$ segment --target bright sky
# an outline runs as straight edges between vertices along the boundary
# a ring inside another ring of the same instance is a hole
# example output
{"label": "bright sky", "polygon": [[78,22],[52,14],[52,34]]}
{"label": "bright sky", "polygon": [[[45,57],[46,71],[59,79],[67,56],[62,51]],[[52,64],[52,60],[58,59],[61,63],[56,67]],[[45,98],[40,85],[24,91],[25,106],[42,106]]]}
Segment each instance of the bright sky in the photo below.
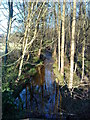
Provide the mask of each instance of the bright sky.
{"label": "bright sky", "polygon": [[[7,26],[9,25],[7,23],[8,23],[8,14],[9,14],[9,10],[8,10],[8,2],[7,2],[8,0],[2,0],[2,2],[0,6],[0,34],[5,34],[7,32]],[[13,32],[13,31],[17,31],[17,29],[16,26],[20,26],[21,23],[20,22],[17,22],[17,21],[22,19],[22,16],[19,14],[19,15],[16,15],[17,14],[19,13],[19,10],[15,6],[17,4],[17,2],[14,2],[13,5],[14,6],[13,9],[15,10],[13,11],[13,15],[14,16],[13,19],[15,19],[16,18],[16,20],[13,22],[13,24],[12,24],[12,29],[11,30],[12,30],[11,32]],[[19,0],[13,0],[13,1],[19,1]],[[86,1],[89,1],[89,0],[86,0]],[[69,1],[69,0],[66,0]],[[21,0],[22,1],[22,0]],[[61,1],[61,0],[60,0]],[[88,7],[88,6],[87,6]],[[62,8],[62,7],[61,7]],[[57,9],[56,9],[57,10]],[[15,16],[16,15],[16,16]],[[19,30],[20,30],[20,29]]]}
{"label": "bright sky", "polygon": [[[5,34],[7,32],[7,27],[8,27],[8,15],[9,15],[8,2],[6,2],[5,0],[3,1],[2,4],[0,5],[0,34]],[[16,3],[14,1],[13,6],[14,6],[13,9],[14,11],[13,11],[13,19],[12,19],[12,22],[14,20],[13,24],[12,24],[12,29],[11,29],[11,32],[16,31],[17,30],[17,27],[16,26],[20,26],[20,23],[19,22],[17,23],[17,21],[22,19],[22,16],[20,14],[18,14],[19,13],[19,10],[15,7],[16,6]],[[16,19],[15,21],[14,19]],[[17,14],[18,14],[18,15]]]}
{"label": "bright sky", "polygon": [[[4,7],[1,3],[0,8],[0,34],[4,34],[2,33],[6,32],[7,24],[8,11],[7,7],[9,7],[4,4]],[[5,10],[4,8],[5,6]]]}

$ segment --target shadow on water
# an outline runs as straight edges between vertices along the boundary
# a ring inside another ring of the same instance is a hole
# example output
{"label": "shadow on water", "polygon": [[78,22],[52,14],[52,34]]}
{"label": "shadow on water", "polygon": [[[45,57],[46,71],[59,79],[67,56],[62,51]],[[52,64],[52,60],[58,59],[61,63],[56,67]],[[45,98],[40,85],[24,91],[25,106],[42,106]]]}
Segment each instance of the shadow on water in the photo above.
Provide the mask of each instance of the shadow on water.
{"label": "shadow on water", "polygon": [[[84,99],[83,102],[79,99],[77,100],[72,98],[69,93],[67,86],[65,86],[62,88],[55,82],[55,78],[52,69],[52,65],[54,61],[53,60],[50,53],[46,53],[46,59],[44,63],[44,66],[39,66],[37,69],[38,73],[32,78],[31,82],[30,82],[23,87],[23,89],[18,95],[15,101],[15,102],[17,105],[17,107],[20,107],[21,104],[22,111],[25,111],[23,115],[23,118],[31,118],[29,117],[38,118],[54,119],[65,120],[76,120],[83,119],[83,115],[81,114],[85,114],[84,116],[84,120],[88,118],[88,120],[90,116],[87,117],[87,114],[89,114],[89,110],[90,106],[88,106],[89,104],[88,105]],[[81,107],[83,106],[84,103],[85,108]],[[90,101],[89,102],[90,104]]]}

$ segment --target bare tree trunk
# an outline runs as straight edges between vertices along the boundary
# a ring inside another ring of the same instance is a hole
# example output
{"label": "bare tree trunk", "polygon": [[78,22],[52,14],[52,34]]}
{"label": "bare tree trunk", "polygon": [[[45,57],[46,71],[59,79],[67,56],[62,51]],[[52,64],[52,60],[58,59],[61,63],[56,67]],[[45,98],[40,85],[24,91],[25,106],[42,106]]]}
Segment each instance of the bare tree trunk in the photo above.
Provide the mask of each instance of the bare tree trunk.
{"label": "bare tree trunk", "polygon": [[80,37],[79,38],[80,34],[81,22],[81,14],[82,4],[82,0],[80,0],[80,4],[79,15],[78,26],[78,30],[76,43],[75,52],[75,67],[74,71],[75,73],[77,69],[77,65],[78,53],[78,44]]}
{"label": "bare tree trunk", "polygon": [[81,82],[84,78],[84,68],[85,70],[84,66],[85,62],[84,63],[85,51],[85,38],[86,40],[85,35],[85,27],[86,21],[85,23],[86,18],[85,20],[86,16],[86,0],[85,1],[85,5],[84,8],[85,6],[84,11],[84,21],[83,28],[84,36],[82,48],[82,77]]}
{"label": "bare tree trunk", "polygon": [[73,15],[72,28],[72,34],[71,47],[71,52],[70,65],[70,74],[69,87],[71,90],[73,83],[73,75],[74,61],[74,48],[75,34],[75,27],[76,19],[75,21],[76,17],[76,0],[74,0],[73,9]]}
{"label": "bare tree trunk", "polygon": [[58,4],[59,9],[59,13],[58,22],[58,71],[60,71],[60,45],[61,47],[60,42],[60,34],[61,22],[61,7],[59,2],[58,1],[59,6]]}
{"label": "bare tree trunk", "polygon": [[54,43],[54,48],[53,57],[56,57],[56,43]]}
{"label": "bare tree trunk", "polygon": [[23,53],[20,64],[19,71],[18,78],[18,80],[21,75],[22,69],[23,61],[26,51],[26,50],[28,39],[26,39],[25,47],[24,48]]}
{"label": "bare tree trunk", "polygon": [[22,69],[23,61],[26,51],[28,39],[27,35],[29,27],[29,24],[30,20],[29,22],[30,14],[30,2],[29,5],[28,12],[27,23],[24,36],[23,45],[23,53],[20,64],[19,68],[18,79],[19,81],[19,77],[21,76]]}
{"label": "bare tree trunk", "polygon": [[[7,43],[9,39],[11,30],[12,19],[13,15],[13,2],[8,1],[10,2],[8,2],[9,10],[9,14],[8,25],[7,32],[6,41],[5,54],[7,54],[7,51],[8,53],[8,48],[7,47],[8,43]],[[7,60],[7,55],[5,56],[4,60],[5,65]]]}
{"label": "bare tree trunk", "polygon": [[3,52],[2,51],[2,45],[0,43],[0,119],[2,119],[2,57],[1,57]]}
{"label": "bare tree trunk", "polygon": [[84,61],[84,58],[85,54],[84,56],[85,52],[85,37],[84,37],[82,49],[82,78],[81,82],[83,80],[84,76],[84,63],[85,65]]}
{"label": "bare tree trunk", "polygon": [[56,58],[56,62],[57,62],[57,52],[56,54],[57,48],[57,39],[56,41],[57,37],[56,39],[57,29],[57,17],[55,7],[55,3],[54,6],[54,11],[55,23],[55,29],[54,40],[55,38],[54,48],[53,57],[55,57]]}
{"label": "bare tree trunk", "polygon": [[39,59],[40,58],[42,47],[42,40],[41,38],[40,44],[40,48],[38,54]]}
{"label": "bare tree trunk", "polygon": [[42,18],[42,23],[41,21],[42,25],[42,27],[41,31],[42,29],[41,34],[42,32],[40,43],[40,48],[38,54],[39,59],[41,54],[42,48],[42,44],[44,39],[45,33],[45,14]]}
{"label": "bare tree trunk", "polygon": [[26,27],[25,16],[25,11],[26,7],[25,4],[25,0],[23,0],[23,4],[24,14],[24,27]]}
{"label": "bare tree trunk", "polygon": [[64,76],[64,43],[65,39],[64,41],[65,37],[65,0],[64,0],[63,4],[63,8],[62,21],[62,37],[61,50],[61,75]]}
{"label": "bare tree trunk", "polygon": [[[24,43],[23,43],[24,49],[23,49],[23,54],[21,58],[20,67],[19,67],[18,79],[17,80],[19,80],[20,76],[21,76],[21,72],[22,72],[23,60],[24,60],[24,57],[26,53],[27,47],[30,48],[36,37],[36,34],[37,34],[37,27],[43,6],[45,5],[45,1],[42,6],[42,5],[36,21],[36,25],[35,25],[35,31],[34,31],[34,35],[31,41],[28,43],[28,39],[31,37],[29,35],[28,33],[30,32],[30,24],[31,24],[31,21],[30,21],[30,13],[32,12],[30,11],[32,8],[31,8],[31,2],[28,3],[29,4],[29,8],[28,9],[27,25],[26,25],[25,34],[24,34]],[[30,8],[31,8],[31,9]],[[29,46],[29,47],[28,46]]]}

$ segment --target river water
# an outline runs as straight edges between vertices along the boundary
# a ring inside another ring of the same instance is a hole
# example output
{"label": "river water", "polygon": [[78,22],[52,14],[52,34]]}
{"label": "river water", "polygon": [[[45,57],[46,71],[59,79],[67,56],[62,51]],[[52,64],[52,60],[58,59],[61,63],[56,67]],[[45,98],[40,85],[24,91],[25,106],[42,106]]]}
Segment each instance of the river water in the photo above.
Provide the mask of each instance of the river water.
{"label": "river water", "polygon": [[[24,111],[25,111],[23,115],[20,116],[23,116],[25,118],[36,118],[51,119],[68,120],[70,119],[69,115],[74,117],[71,117],[72,119],[73,120],[77,118],[78,119],[73,112],[71,113],[70,109],[73,108],[65,107],[71,104],[68,98],[64,99],[62,98],[60,86],[55,82],[55,77],[52,69],[53,62],[54,62],[52,58],[51,53],[47,52],[46,55],[46,59],[43,66],[40,66],[39,65],[37,74],[33,77],[32,77],[30,82],[24,86],[24,87],[17,97],[15,103],[16,101],[17,107],[21,107],[21,110]],[[65,101],[68,99],[68,102]],[[79,108],[80,107],[76,108],[79,109]],[[74,105],[73,107],[75,107]]]}
{"label": "river water", "polygon": [[55,83],[55,79],[52,69],[53,62],[54,62],[52,58],[50,53],[48,53],[50,52],[46,53],[46,60],[44,62],[44,66],[42,66],[38,67],[38,72],[32,79],[30,83],[26,84],[26,85],[20,93],[18,97],[17,96],[16,101],[18,107],[19,107],[21,102],[22,106],[21,104],[22,109],[24,109],[28,112],[25,115],[25,116],[30,117],[30,115],[34,117],[47,118],[57,118],[58,115],[59,117],[63,114],[62,113],[61,107],[62,97],[60,93],[59,86]]}

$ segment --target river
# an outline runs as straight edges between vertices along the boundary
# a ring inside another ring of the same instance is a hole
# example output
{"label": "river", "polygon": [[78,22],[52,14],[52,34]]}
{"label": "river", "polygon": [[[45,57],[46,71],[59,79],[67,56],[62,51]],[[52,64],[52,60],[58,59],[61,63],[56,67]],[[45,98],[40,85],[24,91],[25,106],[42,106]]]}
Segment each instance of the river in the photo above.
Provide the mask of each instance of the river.
{"label": "river", "polygon": [[[63,98],[61,94],[61,88],[55,81],[55,77],[53,71],[53,65],[54,59],[53,61],[51,53],[47,52],[46,53],[46,58],[44,62],[44,65],[38,67],[38,71],[36,75],[35,76],[31,78],[30,82],[25,85],[23,89],[19,94],[16,99],[15,103],[16,103],[18,108],[21,107],[21,111],[25,111],[23,112],[23,116],[21,112],[21,118],[35,118],[52,119],[67,120],[71,119],[73,120],[77,118],[78,118],[75,113],[75,111],[71,108],[78,109],[79,111],[80,107],[76,108],[75,107],[74,103],[70,97]],[[80,104],[81,103],[80,100],[78,100],[76,101]],[[68,91],[64,91],[65,95],[66,93]],[[75,99],[74,101],[76,102]]]}

